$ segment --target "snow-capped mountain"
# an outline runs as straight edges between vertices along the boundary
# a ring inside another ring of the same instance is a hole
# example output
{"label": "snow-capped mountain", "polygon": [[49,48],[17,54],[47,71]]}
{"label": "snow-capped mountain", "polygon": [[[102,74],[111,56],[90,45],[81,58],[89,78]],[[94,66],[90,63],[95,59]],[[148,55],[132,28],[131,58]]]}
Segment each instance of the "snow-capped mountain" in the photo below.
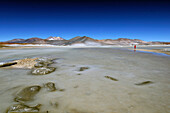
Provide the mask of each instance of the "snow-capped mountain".
{"label": "snow-capped mountain", "polygon": [[66,40],[60,37],[55,37],[57,36],[53,37],[51,36],[46,39],[47,40]]}

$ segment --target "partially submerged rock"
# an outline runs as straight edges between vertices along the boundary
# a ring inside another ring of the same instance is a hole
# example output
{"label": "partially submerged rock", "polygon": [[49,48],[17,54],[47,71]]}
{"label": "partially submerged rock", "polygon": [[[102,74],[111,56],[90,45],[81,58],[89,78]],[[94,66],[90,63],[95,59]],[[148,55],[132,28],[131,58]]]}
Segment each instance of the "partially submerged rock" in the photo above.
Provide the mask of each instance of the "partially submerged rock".
{"label": "partially submerged rock", "polygon": [[31,107],[31,106],[26,105],[22,104],[16,104],[11,106],[10,106],[6,113],[38,113],[40,109],[41,104],[36,105]]}
{"label": "partially submerged rock", "polygon": [[39,68],[33,68],[31,72],[33,75],[43,75],[48,74],[55,71],[57,69],[54,67],[41,67]]}
{"label": "partially submerged rock", "polygon": [[6,67],[10,66],[15,65],[18,63],[16,62],[1,62],[0,65],[0,67]]}
{"label": "partially submerged rock", "polygon": [[41,87],[37,85],[33,86],[30,86],[23,89],[19,92],[17,93],[15,99],[14,100],[18,102],[23,101],[28,101],[32,100],[35,95],[40,91]]}
{"label": "partially submerged rock", "polygon": [[90,68],[88,67],[80,67],[79,71],[84,71],[85,70]]}
{"label": "partially submerged rock", "polygon": [[104,77],[114,81],[118,81],[118,80],[114,78],[109,76],[106,76]]}
{"label": "partially submerged rock", "polygon": [[24,59],[16,60],[9,62],[2,62],[0,63],[0,67],[4,67],[15,68],[25,68],[32,69],[31,73],[34,75],[43,75],[48,74],[56,70],[56,68],[54,67],[47,67],[51,64],[52,64],[54,59],[48,58],[26,58]]}
{"label": "partially submerged rock", "polygon": [[140,85],[138,86],[143,85],[152,84],[154,82],[150,81],[145,81],[143,82],[134,84],[136,85]]}
{"label": "partially submerged rock", "polygon": [[56,91],[56,88],[54,83],[53,82],[49,82],[45,84],[45,88],[46,87],[48,91],[53,92],[51,91]]}
{"label": "partially submerged rock", "polygon": [[64,89],[59,89],[59,91],[61,91],[62,92],[66,90]]}
{"label": "partially submerged rock", "polygon": [[52,64],[54,59],[48,58],[43,57],[45,58],[40,58],[36,60],[38,63],[43,64]]}

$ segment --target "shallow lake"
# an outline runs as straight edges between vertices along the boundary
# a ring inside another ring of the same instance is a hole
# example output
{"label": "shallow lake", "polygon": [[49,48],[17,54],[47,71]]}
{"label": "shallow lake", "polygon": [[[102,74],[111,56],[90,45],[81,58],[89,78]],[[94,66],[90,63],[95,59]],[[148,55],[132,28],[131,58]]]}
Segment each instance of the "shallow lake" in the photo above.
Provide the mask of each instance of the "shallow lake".
{"label": "shallow lake", "polygon": [[[5,113],[6,109],[15,104],[19,104],[14,99],[16,96],[17,92],[28,86],[38,85],[42,87],[32,100],[25,103],[27,105],[32,106],[37,104],[41,104],[40,113],[60,113],[170,113],[170,65],[170,57],[152,54],[151,53],[135,52],[126,49],[110,48],[29,48],[25,49],[18,49],[0,50],[0,62],[18,59],[41,57],[50,57],[57,58],[51,66],[55,67],[57,68],[55,72],[45,75],[41,75],[37,76],[30,74],[30,69],[8,69],[0,68],[0,113]],[[51,82],[55,83],[56,87],[64,90],[57,90],[53,92],[49,92],[44,87],[44,83]],[[81,72],[80,67],[89,67]]]}

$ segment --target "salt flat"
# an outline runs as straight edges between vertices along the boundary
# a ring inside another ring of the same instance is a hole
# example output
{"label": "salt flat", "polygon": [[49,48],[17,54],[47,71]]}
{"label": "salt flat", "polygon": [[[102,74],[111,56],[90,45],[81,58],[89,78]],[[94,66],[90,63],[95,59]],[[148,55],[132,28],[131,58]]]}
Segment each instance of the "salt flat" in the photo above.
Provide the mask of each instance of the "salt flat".
{"label": "salt flat", "polygon": [[[8,107],[16,103],[14,99],[16,92],[28,86],[34,85],[38,85],[42,86],[48,82],[54,82],[59,89],[65,89],[61,91],[49,92],[42,88],[39,93],[35,96],[34,100],[26,103],[28,105],[42,104],[40,111],[46,113],[47,110],[50,113],[170,113],[170,99],[170,57],[166,56],[157,55],[149,53],[134,52],[123,48],[49,48],[32,48],[14,49],[0,50],[0,61],[14,60],[17,59],[41,57],[50,57],[57,58],[52,66],[57,68],[55,72],[45,75],[38,75],[40,76],[31,75],[29,69],[8,69],[0,68],[0,113],[4,113]],[[80,67],[90,67],[83,71],[79,71]],[[150,80],[150,83],[143,83]],[[114,79],[110,79],[110,77]]]}

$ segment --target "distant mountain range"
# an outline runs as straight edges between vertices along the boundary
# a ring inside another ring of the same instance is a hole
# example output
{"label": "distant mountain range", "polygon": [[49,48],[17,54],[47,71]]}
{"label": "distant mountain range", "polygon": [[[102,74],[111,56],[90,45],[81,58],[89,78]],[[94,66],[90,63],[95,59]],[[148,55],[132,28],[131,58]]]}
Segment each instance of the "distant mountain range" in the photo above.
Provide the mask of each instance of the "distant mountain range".
{"label": "distant mountain range", "polygon": [[58,37],[53,37],[51,36],[46,39],[43,39],[35,37],[27,39],[15,39],[4,42],[2,43],[15,44],[13,43],[17,44],[15,43],[24,44],[50,44],[55,45],[72,46],[94,46],[111,45],[135,45],[133,44],[138,45],[153,45],[158,44],[156,45],[163,44],[170,44],[170,42],[147,42],[142,40],[136,39],[120,38],[114,40],[110,39],[96,40],[92,38],[84,36],[83,37],[79,36],[73,38],[69,40],[65,40],[64,38]]}

